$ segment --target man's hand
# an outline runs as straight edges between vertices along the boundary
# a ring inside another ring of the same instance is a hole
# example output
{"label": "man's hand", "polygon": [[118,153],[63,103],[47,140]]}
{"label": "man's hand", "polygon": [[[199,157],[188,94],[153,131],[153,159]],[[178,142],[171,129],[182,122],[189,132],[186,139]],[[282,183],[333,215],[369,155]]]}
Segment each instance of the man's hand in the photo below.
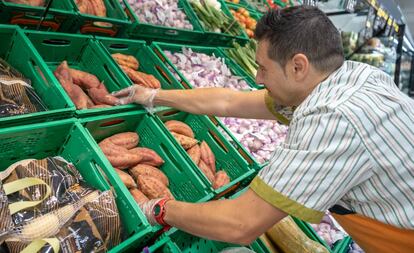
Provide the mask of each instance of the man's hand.
{"label": "man's hand", "polygon": [[135,103],[143,105],[151,109],[154,105],[153,102],[154,98],[158,92],[158,89],[156,89],[146,88],[136,84],[132,86],[113,93],[111,94],[114,96],[118,98],[118,100],[117,104],[122,105],[133,103]]}
{"label": "man's hand", "polygon": [[146,217],[149,223],[153,226],[158,224],[154,216],[154,207],[155,207],[157,203],[158,203],[163,199],[153,199],[151,200],[139,205],[142,211]]}

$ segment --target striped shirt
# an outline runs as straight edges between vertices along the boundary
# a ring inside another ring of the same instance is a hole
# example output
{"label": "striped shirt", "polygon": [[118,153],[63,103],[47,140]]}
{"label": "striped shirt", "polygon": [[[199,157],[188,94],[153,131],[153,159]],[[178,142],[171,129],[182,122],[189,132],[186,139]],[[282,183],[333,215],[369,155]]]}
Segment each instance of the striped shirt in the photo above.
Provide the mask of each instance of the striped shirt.
{"label": "striped shirt", "polygon": [[335,205],[340,205],[357,213],[397,227],[414,229],[414,101],[400,91],[388,75],[373,67],[361,63],[346,61],[341,67],[320,83],[295,111],[291,120],[288,135],[284,143],[276,148],[268,166],[263,169],[251,184],[251,189],[268,202],[289,214],[309,222],[316,223],[322,218],[324,211]]}

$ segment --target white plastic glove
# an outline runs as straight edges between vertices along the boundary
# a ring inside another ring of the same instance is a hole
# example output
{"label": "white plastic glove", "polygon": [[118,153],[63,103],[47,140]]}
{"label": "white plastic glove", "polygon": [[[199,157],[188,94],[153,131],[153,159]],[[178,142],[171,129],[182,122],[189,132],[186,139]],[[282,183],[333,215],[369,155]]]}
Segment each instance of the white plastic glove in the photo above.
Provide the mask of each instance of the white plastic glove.
{"label": "white plastic glove", "polygon": [[149,223],[153,226],[158,224],[154,216],[154,207],[158,202],[162,200],[162,198],[158,198],[160,199],[153,199],[146,202],[142,204],[139,204],[140,207],[142,211],[146,217]]}
{"label": "white plastic glove", "polygon": [[150,113],[153,113],[154,108],[153,101],[159,89],[153,89],[140,86],[141,85],[134,85],[116,92],[113,92],[112,95],[118,98],[118,102],[115,104],[120,105],[122,105],[134,103],[140,104],[144,106]]}

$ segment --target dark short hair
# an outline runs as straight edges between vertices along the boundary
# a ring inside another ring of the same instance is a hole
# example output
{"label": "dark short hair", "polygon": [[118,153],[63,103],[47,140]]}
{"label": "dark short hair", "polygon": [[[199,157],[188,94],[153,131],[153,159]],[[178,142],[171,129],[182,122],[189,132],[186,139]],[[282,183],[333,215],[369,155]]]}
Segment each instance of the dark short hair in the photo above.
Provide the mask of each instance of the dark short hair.
{"label": "dark short hair", "polygon": [[344,61],[343,48],[340,34],[334,25],[326,15],[322,11],[315,7],[307,6],[298,6],[293,7],[269,11],[261,18],[256,27],[255,36],[257,40],[268,40],[270,44],[268,55],[272,59],[279,63],[284,68],[286,64],[295,54],[301,53],[307,56],[311,64],[318,70],[324,72],[334,71],[342,65]]}

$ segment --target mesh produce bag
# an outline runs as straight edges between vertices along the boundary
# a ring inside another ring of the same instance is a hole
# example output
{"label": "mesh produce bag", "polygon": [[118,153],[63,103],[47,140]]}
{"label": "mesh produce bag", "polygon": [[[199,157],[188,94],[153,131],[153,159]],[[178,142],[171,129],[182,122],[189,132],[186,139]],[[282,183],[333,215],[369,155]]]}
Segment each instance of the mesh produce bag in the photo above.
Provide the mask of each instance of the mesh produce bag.
{"label": "mesh produce bag", "polygon": [[7,62],[0,58],[0,117],[4,117],[24,114],[42,111],[48,110],[43,103],[32,87],[30,80],[24,78],[22,74],[9,65]]}
{"label": "mesh produce bag", "polygon": [[10,252],[20,252],[25,249],[38,252],[99,252],[106,251],[121,242],[121,226],[118,212],[113,195],[110,191],[101,192],[88,187],[75,167],[60,157],[51,157],[41,160],[24,160],[12,165],[0,174],[5,183],[15,182],[24,178],[37,178],[45,184],[34,185],[9,195],[8,199],[9,203],[18,203],[34,201],[41,202],[35,206],[13,213],[11,217],[13,228],[8,232],[5,240]]}

